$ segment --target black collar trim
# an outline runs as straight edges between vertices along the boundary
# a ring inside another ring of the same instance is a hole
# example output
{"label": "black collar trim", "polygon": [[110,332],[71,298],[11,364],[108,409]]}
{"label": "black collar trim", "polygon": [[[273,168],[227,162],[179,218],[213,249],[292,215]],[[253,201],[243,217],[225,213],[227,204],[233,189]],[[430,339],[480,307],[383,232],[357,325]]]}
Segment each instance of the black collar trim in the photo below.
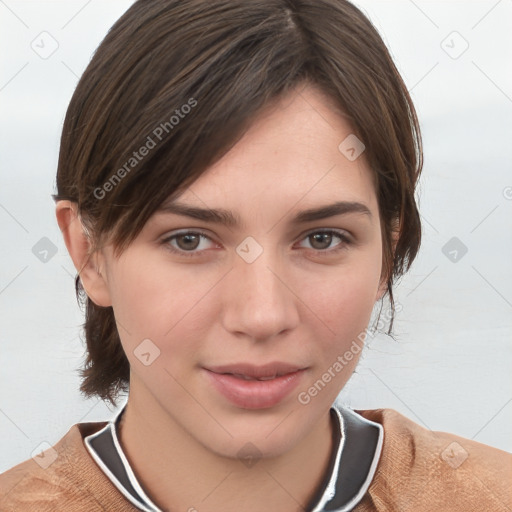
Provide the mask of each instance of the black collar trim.
{"label": "black collar trim", "polygon": [[[319,498],[315,500],[310,512],[349,512],[360,502],[367,491],[375,474],[382,450],[384,433],[382,425],[366,419],[349,408],[335,403],[330,410],[335,423],[335,449],[325,481],[323,489],[319,494]],[[126,407],[123,407],[116,417],[99,431],[84,438],[85,446],[94,460],[119,491],[137,508],[145,512],[162,512],[146,494],[137,480],[120,445],[116,428]]]}

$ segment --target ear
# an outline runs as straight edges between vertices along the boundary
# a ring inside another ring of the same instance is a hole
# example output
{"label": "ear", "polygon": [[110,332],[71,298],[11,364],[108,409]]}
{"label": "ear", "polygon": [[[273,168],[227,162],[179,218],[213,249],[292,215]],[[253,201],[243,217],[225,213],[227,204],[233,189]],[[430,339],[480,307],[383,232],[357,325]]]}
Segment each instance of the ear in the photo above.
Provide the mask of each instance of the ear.
{"label": "ear", "polygon": [[[394,257],[396,249],[397,244],[400,236],[400,226],[397,218],[392,225],[391,239],[392,251],[392,258]],[[376,297],[376,301],[380,300],[384,295],[387,291],[387,286],[390,275],[384,271],[383,267],[383,271],[377,292]]]}
{"label": "ear", "polygon": [[107,279],[102,275],[101,270],[104,266],[104,256],[99,252],[91,253],[92,248],[92,244],[85,230],[78,213],[77,203],[66,200],[59,200],[56,205],[56,216],[59,227],[63,235],[66,246],[74,265],[78,272],[82,285],[88,296],[96,305],[106,307],[112,306]]}

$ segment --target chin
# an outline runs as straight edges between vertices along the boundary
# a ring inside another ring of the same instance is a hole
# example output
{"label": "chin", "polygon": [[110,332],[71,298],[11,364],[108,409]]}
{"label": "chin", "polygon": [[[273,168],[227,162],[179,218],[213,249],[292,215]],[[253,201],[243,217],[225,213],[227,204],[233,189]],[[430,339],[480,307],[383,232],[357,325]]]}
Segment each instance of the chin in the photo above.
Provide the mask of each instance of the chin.
{"label": "chin", "polygon": [[219,416],[219,421],[233,437],[217,431],[212,435],[211,430],[208,436],[204,436],[204,431],[198,432],[200,441],[208,450],[222,457],[235,458],[240,458],[245,455],[261,458],[272,458],[281,456],[291,450],[307,436],[311,428],[308,420],[300,417],[297,410],[289,409],[283,409],[279,410],[272,408],[254,415],[254,411],[238,412],[236,417],[229,418]]}
{"label": "chin", "polygon": [[279,457],[285,454],[295,447],[300,441],[300,437],[287,430],[283,431],[282,435],[272,435],[266,438],[264,434],[256,435],[235,435],[233,439],[227,440],[224,438],[218,440],[210,438],[205,441],[204,446],[210,451],[218,456],[233,459],[238,459],[242,462],[247,461],[256,461],[259,459],[269,459]]}

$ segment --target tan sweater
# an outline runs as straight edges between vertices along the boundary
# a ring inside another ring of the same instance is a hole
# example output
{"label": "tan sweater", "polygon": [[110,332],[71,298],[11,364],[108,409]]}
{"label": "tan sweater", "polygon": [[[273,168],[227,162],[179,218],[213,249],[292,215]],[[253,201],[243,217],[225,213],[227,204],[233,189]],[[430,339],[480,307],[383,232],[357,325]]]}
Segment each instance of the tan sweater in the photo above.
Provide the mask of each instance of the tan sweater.
{"label": "tan sweater", "polygon": [[[512,512],[512,454],[451,434],[427,430],[392,409],[372,410],[356,411],[367,419],[382,424],[384,429],[384,444],[376,473],[367,493],[353,512],[420,512],[424,511],[477,512]],[[71,512],[122,511],[136,511],[104,474],[88,453],[83,442],[83,437],[98,431],[106,422],[76,424],[53,448],[58,452],[55,461],[45,469],[31,458],[0,475],[0,512],[36,512],[59,511]],[[56,455],[49,451],[47,456]]]}

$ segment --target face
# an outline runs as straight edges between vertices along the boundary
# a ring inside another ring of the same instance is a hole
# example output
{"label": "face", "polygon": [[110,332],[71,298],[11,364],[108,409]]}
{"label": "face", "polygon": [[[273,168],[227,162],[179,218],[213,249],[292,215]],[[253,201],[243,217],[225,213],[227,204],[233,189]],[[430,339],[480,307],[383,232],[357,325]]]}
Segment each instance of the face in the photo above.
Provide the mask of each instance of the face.
{"label": "face", "polygon": [[[157,212],[147,223],[140,235],[118,259],[109,245],[102,250],[101,269],[125,351],[131,366],[130,395],[148,404],[173,427],[182,428],[211,452],[234,457],[241,446],[250,441],[266,456],[276,456],[294,447],[324,418],[356,366],[374,303],[383,293],[381,278],[382,248],[378,206],[371,173],[362,155],[352,162],[337,147],[353,130],[322,94],[310,87],[293,93],[260,116],[237,145],[164,210]],[[177,214],[177,203],[191,208],[229,211],[232,223]],[[336,212],[305,216],[303,212],[324,208],[339,202]]]}

